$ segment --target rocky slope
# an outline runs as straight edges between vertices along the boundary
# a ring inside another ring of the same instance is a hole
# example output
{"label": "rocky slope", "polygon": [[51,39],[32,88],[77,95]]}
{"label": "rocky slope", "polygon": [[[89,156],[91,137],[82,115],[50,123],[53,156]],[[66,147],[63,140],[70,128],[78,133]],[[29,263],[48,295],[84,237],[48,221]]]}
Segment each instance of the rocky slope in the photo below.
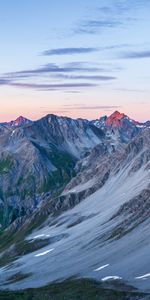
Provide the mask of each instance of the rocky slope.
{"label": "rocky slope", "polygon": [[[0,285],[1,289],[9,288],[14,289],[26,288],[43,286],[54,281],[62,281],[70,278],[81,277],[92,278],[107,284],[114,289],[130,285],[146,292],[150,292],[149,247],[150,189],[150,131],[148,123],[142,125],[117,112],[107,118],[103,118],[103,128],[86,120],[79,119],[75,120],[68,118],[49,115],[35,122],[11,128],[5,125],[0,125],[0,215],[1,225],[6,229],[1,232],[0,239]],[[109,135],[110,130],[115,133]]]}
{"label": "rocky slope", "polygon": [[[0,278],[1,288],[7,287],[14,289],[42,286],[50,282],[57,281],[61,281],[71,277],[86,277],[95,279],[109,284],[111,287],[122,286],[126,283],[149,293],[150,282],[149,257],[150,246],[149,241],[150,237],[149,232],[150,202],[150,129],[145,129],[136,136],[131,142],[116,150],[112,150],[109,143],[98,145],[91,151],[90,155],[82,159],[76,166],[77,174],[69,183],[60,195],[54,199],[51,198],[38,209],[34,215],[27,219],[16,234],[16,227],[11,227],[3,234],[1,242],[1,261]],[[17,279],[11,283],[11,278]],[[7,237],[7,243],[3,243]]]}
{"label": "rocky slope", "polygon": [[91,149],[97,144],[102,143],[105,136],[101,130],[83,120],[75,120],[68,118],[58,117],[53,115],[49,115],[39,120],[31,123],[26,122],[21,126],[23,120],[21,119],[10,125],[0,125],[0,142],[1,146],[0,153],[0,220],[1,226],[5,227],[12,222],[19,216],[29,215],[47,196],[52,196],[61,191],[71,178],[75,175],[74,166],[78,160],[88,154]]}
{"label": "rocky slope", "polygon": [[[0,142],[1,146],[0,153],[0,223],[3,228],[10,224],[18,217],[28,215],[34,211],[41,203],[50,197],[54,197],[62,191],[70,180],[77,174],[75,181],[71,181],[70,185],[77,180],[83,181],[85,167],[87,171],[84,176],[91,178],[96,169],[100,169],[101,162],[99,162],[99,166],[95,166],[95,162],[101,157],[108,157],[117,150],[123,149],[125,144],[129,141],[146,127],[149,127],[149,121],[143,125],[118,112],[114,112],[110,117],[103,117],[96,121],[91,121],[80,119],[75,120],[67,117],[60,117],[53,115],[49,115],[37,121],[33,122],[21,116],[14,121],[6,123],[0,124]],[[100,181],[96,186],[101,186],[109,176],[109,169]],[[83,174],[81,180],[80,176],[80,170]],[[97,188],[92,186],[91,192]],[[89,164],[92,164],[92,172]],[[87,188],[86,194],[89,193]]]}

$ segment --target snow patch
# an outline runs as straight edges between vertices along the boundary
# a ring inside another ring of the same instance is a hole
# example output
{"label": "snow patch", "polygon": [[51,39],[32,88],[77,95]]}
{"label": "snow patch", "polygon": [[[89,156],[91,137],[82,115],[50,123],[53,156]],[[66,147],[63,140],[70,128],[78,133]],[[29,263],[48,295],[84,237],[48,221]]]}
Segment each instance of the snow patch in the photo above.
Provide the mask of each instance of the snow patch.
{"label": "snow patch", "polygon": [[147,273],[147,274],[134,278],[137,279],[148,279],[146,278],[150,277],[150,273]]}
{"label": "snow patch", "polygon": [[107,265],[104,265],[94,270],[96,272],[97,272],[104,269],[105,268],[109,266],[109,264],[105,264]]}
{"label": "snow patch", "polygon": [[41,253],[35,255],[35,257],[38,257],[43,256],[53,251],[55,249],[49,249],[51,250],[47,250]]}
{"label": "snow patch", "polygon": [[13,130],[11,134],[11,136],[13,136],[15,132],[15,130]]}
{"label": "snow patch", "polygon": [[108,276],[106,277],[105,277],[101,279],[103,282],[109,280],[121,280],[122,278],[123,277],[115,276]]}
{"label": "snow patch", "polygon": [[38,239],[44,237],[50,237],[50,235],[48,234],[42,234],[38,235],[32,238],[34,239]]}

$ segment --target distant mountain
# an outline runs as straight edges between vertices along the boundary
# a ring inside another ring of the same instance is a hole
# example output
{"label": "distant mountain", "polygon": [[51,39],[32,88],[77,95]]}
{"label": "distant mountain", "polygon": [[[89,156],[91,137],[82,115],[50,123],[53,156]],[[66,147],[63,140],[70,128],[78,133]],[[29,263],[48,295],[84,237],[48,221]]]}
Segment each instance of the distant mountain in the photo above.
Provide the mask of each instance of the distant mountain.
{"label": "distant mountain", "polygon": [[105,129],[105,125],[107,127],[118,128],[122,127],[124,125],[123,121],[127,119],[129,122],[135,125],[137,125],[141,124],[141,123],[134,120],[130,118],[126,115],[123,113],[118,112],[120,111],[116,111],[114,112],[109,116],[104,116],[99,118],[101,119],[93,120],[92,122],[98,127],[102,127],[103,125]]}
{"label": "distant mountain", "polygon": [[[36,209],[47,197],[52,197],[61,192],[74,176],[86,168],[88,159],[94,167],[93,153],[98,153],[99,157],[104,154],[111,155],[117,150],[121,150],[128,143],[146,127],[149,127],[149,122],[142,124],[131,119],[125,115],[116,111],[110,117],[104,116],[98,120],[90,121],[82,119],[74,119],[66,117],[61,117],[51,114],[44,117],[36,121],[31,121],[23,117],[19,117],[14,121],[3,123],[0,127],[0,224],[4,227],[11,223],[20,216],[28,215]],[[92,175],[90,171],[88,177]]]}
{"label": "distant mountain", "polygon": [[148,121],[142,124],[142,125],[146,127],[149,127],[150,129],[150,121]]}
{"label": "distant mountain", "polygon": [[53,196],[61,190],[75,174],[74,168],[77,161],[90,153],[90,150],[96,145],[103,142],[105,135],[102,130],[97,128],[85,120],[74,120],[70,118],[60,117],[53,115],[49,115],[39,120],[31,123],[21,118],[10,126],[2,126],[0,133],[0,214],[0,224],[5,227],[19,216],[30,214],[41,202],[48,195]]}
{"label": "distant mountain", "polygon": [[1,125],[4,125],[8,127],[12,127],[16,128],[14,127],[19,127],[27,125],[32,124],[32,121],[22,116],[19,116],[17,119],[12,121],[8,122],[1,123]]}
{"label": "distant mountain", "polygon": [[145,123],[141,123],[130,118],[126,115],[117,111],[116,111],[108,117],[106,116],[99,118],[101,119],[93,120],[91,123],[105,132],[108,138],[112,139],[115,143],[121,142],[126,143],[128,142],[139,133],[141,129],[143,129],[147,127],[149,127],[150,123],[149,121]]}

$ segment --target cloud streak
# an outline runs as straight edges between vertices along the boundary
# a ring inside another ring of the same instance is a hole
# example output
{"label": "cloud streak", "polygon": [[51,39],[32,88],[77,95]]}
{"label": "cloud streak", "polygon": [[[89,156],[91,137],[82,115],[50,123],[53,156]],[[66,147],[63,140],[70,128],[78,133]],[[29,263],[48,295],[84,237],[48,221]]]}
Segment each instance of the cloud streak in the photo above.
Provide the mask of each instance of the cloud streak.
{"label": "cloud streak", "polygon": [[47,114],[52,113],[57,114],[62,113],[64,113],[62,114],[71,112],[75,110],[85,110],[89,111],[94,110],[103,110],[108,111],[115,110],[121,108],[121,106],[109,105],[92,105],[88,106],[81,104],[83,105],[79,105],[73,104],[75,105],[64,105],[60,107],[56,110],[57,109],[53,110],[46,110],[43,112]]}
{"label": "cloud streak", "polygon": [[43,53],[42,51],[42,55],[48,56],[59,55],[65,55],[82,54],[86,54],[98,51],[98,48],[86,47],[73,47],[71,48],[59,48],[47,50],[46,49]]}
{"label": "cloud streak", "polygon": [[125,24],[136,21],[138,19],[134,17],[133,16],[133,12],[135,17],[135,10],[140,8],[145,5],[145,1],[140,0],[134,1],[130,1],[126,0],[122,1],[116,0],[115,5],[114,5],[113,1],[109,1],[105,0],[106,5],[99,5],[95,11],[95,15],[94,17],[86,18],[85,20],[81,20],[78,25],[74,28],[73,32],[79,34],[95,34],[102,31],[102,32],[106,29],[111,29],[120,27]]}
{"label": "cloud streak", "polygon": [[132,51],[126,52],[120,55],[121,58],[128,59],[139,59],[150,58],[150,50],[146,50],[144,51]]}
{"label": "cloud streak", "polygon": [[70,104],[66,105],[68,104],[64,105],[65,111],[66,109],[69,110],[75,109],[80,110],[96,110],[98,109],[103,110],[116,109],[120,108],[120,106],[108,105],[88,105],[90,106],[84,105],[68,105]]}
{"label": "cloud streak", "polygon": [[117,79],[118,78],[114,76],[100,75],[69,75],[59,74],[55,77],[62,79],[78,80],[90,80],[94,81],[92,80],[97,81],[108,81]]}
{"label": "cloud streak", "polygon": [[16,72],[11,72],[3,74],[0,78],[0,86],[9,86],[28,89],[49,90],[72,89],[78,89],[87,87],[94,87],[98,86],[98,83],[103,82],[114,80],[118,77],[110,75],[104,74],[97,74],[103,71],[108,72],[108,65],[106,68],[105,64],[102,68],[101,66],[85,62],[71,62],[62,65],[51,63],[45,65],[38,68],[18,71]]}
{"label": "cloud streak", "polygon": [[48,74],[50,75],[60,73],[66,73],[85,72],[98,72],[104,70],[104,69],[97,67],[93,66],[89,66],[83,63],[69,63],[61,66],[56,64],[51,63],[35,69],[24,70],[16,72],[11,72],[4,75],[9,79],[18,78],[24,78],[41,75]]}
{"label": "cloud streak", "polygon": [[88,20],[81,23],[78,27],[79,28],[74,29],[74,32],[77,33],[83,33],[92,34],[96,33],[100,30],[106,28],[113,28],[122,24],[120,21],[108,19],[103,19],[105,20]]}
{"label": "cloud streak", "polygon": [[[0,78],[0,86],[9,86],[19,88],[40,90],[42,91],[47,90],[45,91],[56,90],[66,90],[64,91],[75,89],[79,90],[83,88],[96,87],[98,86],[100,82],[106,82],[111,81],[117,79],[117,77],[108,74],[105,72],[110,72],[113,70],[113,66],[109,66],[105,64],[102,65],[88,62],[84,62],[76,61],[78,62],[73,62],[61,64],[50,63],[36,68],[18,71],[10,72],[3,74]],[[96,48],[87,48],[91,50]]]}
{"label": "cloud streak", "polygon": [[8,80],[9,81],[5,81],[1,82],[0,80],[0,84],[1,86],[4,85],[15,87],[28,89],[32,89],[44,91],[53,90],[57,90],[75,88],[84,88],[95,87],[98,85],[94,83],[86,83],[88,82],[82,83],[72,83],[48,84],[29,83],[26,83],[12,82]]}
{"label": "cloud streak", "polygon": [[0,79],[0,85],[6,85],[11,81],[6,79],[1,78]]}

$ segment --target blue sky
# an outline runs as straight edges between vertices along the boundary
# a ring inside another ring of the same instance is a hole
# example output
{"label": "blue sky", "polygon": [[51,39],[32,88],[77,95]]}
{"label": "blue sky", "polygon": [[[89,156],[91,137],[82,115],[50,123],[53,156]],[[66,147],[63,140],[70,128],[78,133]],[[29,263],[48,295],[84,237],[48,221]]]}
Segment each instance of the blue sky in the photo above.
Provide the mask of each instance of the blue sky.
{"label": "blue sky", "polygon": [[53,113],[75,117],[96,118],[104,114],[109,114],[115,110],[123,111],[132,117],[141,120],[149,119],[150,103],[150,89],[149,85],[150,73],[149,63],[150,59],[150,36],[149,32],[150,24],[150,0],[107,0],[103,1],[93,0],[78,0],[74,1],[64,0],[28,0],[24,1],[14,0],[0,1],[0,67],[0,101],[1,109],[0,120],[6,120],[15,118],[19,115],[24,115],[34,120],[48,113]]}

